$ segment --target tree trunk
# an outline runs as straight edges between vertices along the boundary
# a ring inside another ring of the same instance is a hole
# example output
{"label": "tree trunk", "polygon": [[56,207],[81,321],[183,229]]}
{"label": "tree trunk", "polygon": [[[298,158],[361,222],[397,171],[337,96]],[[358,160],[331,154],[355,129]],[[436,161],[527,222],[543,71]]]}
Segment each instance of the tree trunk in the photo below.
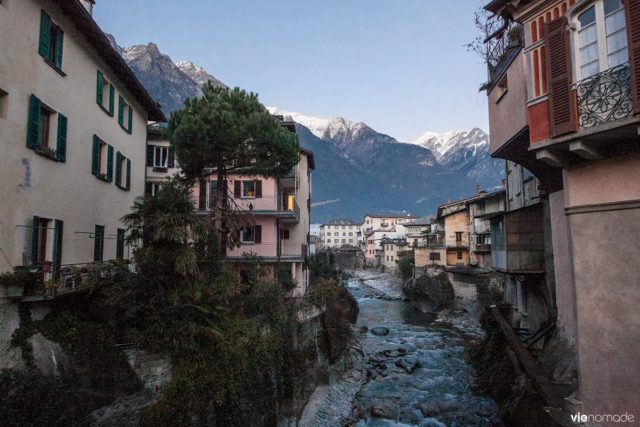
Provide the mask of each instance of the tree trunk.
{"label": "tree trunk", "polygon": [[228,239],[227,215],[228,197],[226,173],[224,162],[219,161],[217,167],[217,181],[216,204],[216,208],[214,214],[214,224],[219,233],[219,253],[221,259],[225,258]]}

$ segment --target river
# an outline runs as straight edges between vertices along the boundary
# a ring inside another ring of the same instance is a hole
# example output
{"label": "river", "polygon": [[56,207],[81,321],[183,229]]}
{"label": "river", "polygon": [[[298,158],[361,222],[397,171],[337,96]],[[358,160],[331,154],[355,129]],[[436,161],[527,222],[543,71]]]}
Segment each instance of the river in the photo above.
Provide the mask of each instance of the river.
{"label": "river", "polygon": [[[327,426],[339,425],[345,422],[344,414],[331,414],[331,407],[341,400],[343,413],[345,406],[354,408],[349,416],[351,425],[400,427],[405,426],[501,426],[495,403],[489,397],[476,395],[472,389],[473,371],[464,358],[464,345],[474,338],[461,323],[443,321],[433,314],[424,314],[402,299],[400,291],[387,276],[358,273],[349,283],[349,290],[358,301],[360,310],[357,324],[360,350],[364,353],[359,371],[350,373],[343,381],[321,390],[317,396],[312,397],[312,404],[321,409],[321,417],[306,411],[300,425]],[[354,378],[361,381],[354,387]]]}

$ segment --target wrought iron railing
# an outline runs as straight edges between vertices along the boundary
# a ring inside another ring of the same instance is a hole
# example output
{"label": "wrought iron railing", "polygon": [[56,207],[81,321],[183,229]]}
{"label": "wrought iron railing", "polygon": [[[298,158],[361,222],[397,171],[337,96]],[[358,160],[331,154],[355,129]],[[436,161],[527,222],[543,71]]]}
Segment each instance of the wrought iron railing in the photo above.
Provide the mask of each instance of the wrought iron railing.
{"label": "wrought iron railing", "polygon": [[629,117],[633,112],[633,104],[630,80],[631,75],[629,64],[625,63],[580,81],[576,84],[579,122],[581,128],[588,128]]}
{"label": "wrought iron railing", "polygon": [[524,40],[523,34],[524,34],[523,26],[517,23],[512,23],[509,28],[504,30],[502,36],[494,38],[487,42],[486,60],[489,76],[489,81],[492,82],[495,78],[503,69],[502,65],[510,58],[513,52],[518,50],[522,47]]}

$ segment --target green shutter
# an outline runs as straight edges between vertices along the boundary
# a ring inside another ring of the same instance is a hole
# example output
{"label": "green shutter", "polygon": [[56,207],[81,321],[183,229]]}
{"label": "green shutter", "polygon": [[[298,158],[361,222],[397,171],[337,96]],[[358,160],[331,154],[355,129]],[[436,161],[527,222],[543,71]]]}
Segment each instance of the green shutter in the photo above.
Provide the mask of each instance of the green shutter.
{"label": "green shutter", "polygon": [[97,104],[101,106],[103,105],[104,97],[104,77],[103,73],[99,70],[97,70],[96,96],[96,100]]}
{"label": "green shutter", "polygon": [[119,151],[118,151],[116,155],[115,175],[116,185],[120,186],[121,178],[121,172],[122,174],[121,167],[121,163],[122,157],[123,157]]}
{"label": "green shutter", "polygon": [[104,226],[100,225],[95,225],[94,240],[94,262],[103,261],[104,236]]}
{"label": "green shutter", "polygon": [[62,114],[58,113],[58,118],[57,141],[56,156],[59,161],[64,162],[66,161],[67,137],[67,125],[68,121],[67,117]]}
{"label": "green shutter", "polygon": [[168,152],[168,165],[167,163],[168,168],[174,168],[175,166],[175,148],[174,150],[173,146],[170,146]]}
{"label": "green shutter", "polygon": [[114,101],[115,93],[114,86],[110,84],[109,87],[109,114],[112,118],[114,114]]}
{"label": "green shutter", "polygon": [[118,97],[118,122],[120,126],[124,127],[124,100],[123,98],[120,94]]}
{"label": "green shutter", "polygon": [[40,223],[40,219],[37,215],[33,217],[32,228],[31,263],[33,266],[37,265],[38,257],[39,232]]}
{"label": "green shutter", "polygon": [[27,135],[27,147],[33,149],[37,148],[40,144],[40,119],[42,104],[39,98],[32,94],[30,98],[29,111],[29,115]]}
{"label": "green shutter", "polygon": [[131,104],[128,109],[128,126],[127,130],[130,135],[132,132],[133,114],[133,110],[131,106]]}
{"label": "green shutter", "polygon": [[116,255],[116,259],[124,259],[124,254],[125,234],[125,230],[123,229],[118,228],[117,231],[117,242]]}
{"label": "green shutter", "polygon": [[39,45],[39,54],[43,57],[47,59],[49,58],[51,46],[50,47],[51,41],[51,20],[48,14],[42,9],[41,16],[40,34]]}
{"label": "green shutter", "polygon": [[92,162],[92,174],[97,177],[100,173],[100,140],[98,136],[94,135],[93,139]]}
{"label": "green shutter", "polygon": [[109,145],[108,147],[107,160],[107,182],[112,182],[113,180],[113,167],[114,153],[114,149],[113,147]]}
{"label": "green shutter", "polygon": [[55,278],[59,278],[60,269],[62,264],[62,254],[63,232],[63,221],[56,219],[54,223],[54,235],[53,258],[53,270]]}
{"label": "green shutter", "polygon": [[128,192],[130,190],[131,180],[131,160],[129,159],[127,159],[126,164],[126,177],[125,188]]}
{"label": "green shutter", "polygon": [[57,28],[55,55],[54,61],[56,68],[61,69],[62,67],[63,47],[63,43],[64,33],[61,28]]}

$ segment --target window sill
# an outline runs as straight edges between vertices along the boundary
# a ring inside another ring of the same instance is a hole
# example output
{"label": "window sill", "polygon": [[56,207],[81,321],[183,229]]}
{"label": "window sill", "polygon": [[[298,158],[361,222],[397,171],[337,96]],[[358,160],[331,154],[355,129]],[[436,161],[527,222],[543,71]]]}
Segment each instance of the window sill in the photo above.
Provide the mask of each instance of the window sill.
{"label": "window sill", "polygon": [[56,162],[60,162],[55,151],[56,150],[46,150],[46,151],[41,148],[37,148],[33,149],[36,154],[42,157],[44,157],[51,160]]}
{"label": "window sill", "polygon": [[128,129],[122,125],[120,124],[121,129],[125,131],[128,134],[132,134],[132,131],[129,129]]}
{"label": "window sill", "polygon": [[114,115],[113,111],[111,111],[105,108],[100,104],[96,103],[100,108],[102,111],[106,113],[109,117],[113,117]]}
{"label": "window sill", "polygon": [[96,178],[100,180],[108,183],[109,182],[110,182],[107,175],[105,174],[97,174],[99,175],[94,175]]}
{"label": "window sill", "polygon": [[65,77],[68,75],[65,73],[59,68],[50,60],[48,58],[44,58],[43,56],[43,61],[52,68],[59,74],[63,77]]}
{"label": "window sill", "polygon": [[164,173],[168,172],[168,168],[167,167],[163,167],[155,166],[153,168],[153,172],[159,172]]}
{"label": "window sill", "polygon": [[126,191],[130,191],[130,189],[125,186],[122,186],[118,184],[116,184],[116,187],[120,189],[121,190]]}

